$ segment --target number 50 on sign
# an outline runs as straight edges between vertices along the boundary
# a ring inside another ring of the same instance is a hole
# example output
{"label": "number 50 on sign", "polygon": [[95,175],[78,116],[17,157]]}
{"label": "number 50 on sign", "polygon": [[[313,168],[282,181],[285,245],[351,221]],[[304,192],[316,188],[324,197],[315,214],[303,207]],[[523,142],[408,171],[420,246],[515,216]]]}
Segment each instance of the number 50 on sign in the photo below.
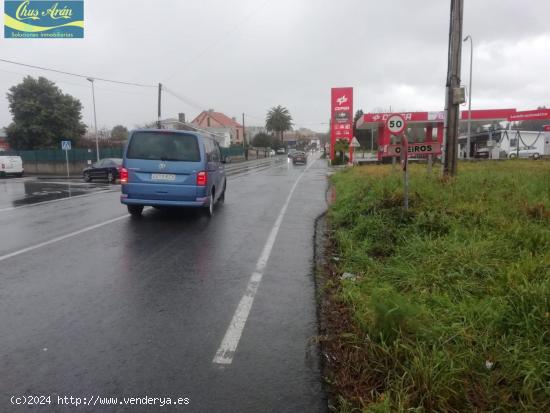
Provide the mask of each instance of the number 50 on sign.
{"label": "number 50 on sign", "polygon": [[406,128],[406,122],[402,115],[397,114],[393,114],[388,118],[386,122],[386,126],[392,135],[402,135],[404,132]]}

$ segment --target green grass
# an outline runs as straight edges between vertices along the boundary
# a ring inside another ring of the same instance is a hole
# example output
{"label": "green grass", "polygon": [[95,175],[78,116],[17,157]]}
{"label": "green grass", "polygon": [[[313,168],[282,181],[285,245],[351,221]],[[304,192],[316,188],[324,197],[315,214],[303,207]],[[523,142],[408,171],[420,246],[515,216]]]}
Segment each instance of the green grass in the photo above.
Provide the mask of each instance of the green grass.
{"label": "green grass", "polygon": [[340,411],[353,411],[352,406],[366,412],[491,411],[497,412],[550,411],[550,161],[514,161],[459,164],[459,176],[449,181],[440,180],[438,168],[428,177],[425,165],[410,166],[410,208],[406,213],[402,207],[402,173],[387,165],[348,169],[331,176],[338,196],[329,213],[338,270],[359,275],[357,281],[342,281],[333,299],[350,308],[352,331],[342,331],[346,352],[354,354],[355,366],[346,366],[352,373],[340,374],[336,388],[340,395]]}

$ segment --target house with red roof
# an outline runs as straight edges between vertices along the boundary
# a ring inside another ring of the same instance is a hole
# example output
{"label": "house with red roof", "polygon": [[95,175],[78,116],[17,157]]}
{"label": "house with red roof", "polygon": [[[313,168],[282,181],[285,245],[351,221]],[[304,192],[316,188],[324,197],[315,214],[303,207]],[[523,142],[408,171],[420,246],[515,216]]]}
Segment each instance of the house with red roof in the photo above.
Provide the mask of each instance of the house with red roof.
{"label": "house with red roof", "polygon": [[231,118],[221,112],[217,112],[212,109],[202,112],[190,123],[198,128],[207,130],[217,134],[224,132],[229,133],[231,144],[243,144],[243,126],[237,122],[235,118]]}

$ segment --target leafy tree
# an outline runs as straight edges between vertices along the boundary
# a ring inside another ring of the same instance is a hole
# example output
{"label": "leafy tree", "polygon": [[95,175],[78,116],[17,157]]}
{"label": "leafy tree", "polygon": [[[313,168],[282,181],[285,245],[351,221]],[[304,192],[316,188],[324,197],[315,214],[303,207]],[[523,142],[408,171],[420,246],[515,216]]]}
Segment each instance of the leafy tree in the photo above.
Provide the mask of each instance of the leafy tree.
{"label": "leafy tree", "polygon": [[281,145],[283,141],[283,135],[284,131],[291,130],[293,125],[291,116],[287,108],[278,105],[278,106],[271,108],[268,112],[266,118],[266,127],[267,131],[272,132],[279,134]]}
{"label": "leafy tree", "polygon": [[79,100],[67,94],[63,94],[61,90],[52,82],[43,77],[35,78],[27,75],[20,84],[11,87],[7,95],[10,111],[13,117],[13,122],[7,127],[7,138],[12,148],[22,150],[42,148],[58,148],[60,140],[72,140],[74,147],[77,143],[85,132],[85,126],[81,121],[81,112],[82,106]]}
{"label": "leafy tree", "polygon": [[335,165],[345,164],[349,161],[349,157],[345,154],[349,151],[349,141],[346,139],[338,139],[335,144],[335,158],[332,164]]}
{"label": "leafy tree", "polygon": [[111,139],[115,141],[125,141],[128,137],[128,130],[125,126],[119,125],[115,125],[117,126],[114,126],[111,132]]}
{"label": "leafy tree", "polygon": [[252,140],[252,145],[256,147],[272,147],[273,145],[274,138],[270,135],[266,133],[261,132],[257,134],[256,134]]}

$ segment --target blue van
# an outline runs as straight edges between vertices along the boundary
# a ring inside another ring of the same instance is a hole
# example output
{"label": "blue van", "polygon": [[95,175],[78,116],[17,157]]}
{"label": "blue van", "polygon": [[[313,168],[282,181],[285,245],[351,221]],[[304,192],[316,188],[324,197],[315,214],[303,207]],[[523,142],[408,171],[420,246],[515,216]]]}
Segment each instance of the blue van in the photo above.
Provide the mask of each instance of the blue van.
{"label": "blue van", "polygon": [[226,179],[224,161],[217,141],[205,134],[198,132],[158,129],[139,129],[131,132],[127,146],[124,152],[122,168],[120,172],[121,190],[121,202],[127,205],[128,211],[132,216],[141,216],[144,206],[165,207],[195,207],[202,208],[208,217],[213,215],[215,202],[224,202],[226,186]]}

